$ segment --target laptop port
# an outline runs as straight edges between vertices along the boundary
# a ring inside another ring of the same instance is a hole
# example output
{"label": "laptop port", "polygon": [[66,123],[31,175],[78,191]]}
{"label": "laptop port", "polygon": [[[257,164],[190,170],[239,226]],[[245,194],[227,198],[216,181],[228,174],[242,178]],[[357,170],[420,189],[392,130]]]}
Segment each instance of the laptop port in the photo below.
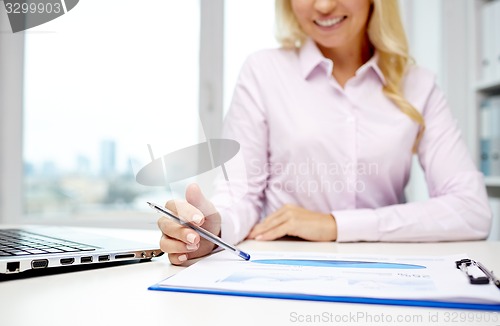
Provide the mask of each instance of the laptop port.
{"label": "laptop port", "polygon": [[39,259],[37,260],[32,260],[31,265],[32,269],[37,269],[46,268],[48,265],[48,260],[46,259]]}
{"label": "laptop port", "polygon": [[101,262],[105,262],[110,260],[110,255],[102,255],[98,257],[98,261]]}
{"label": "laptop port", "polygon": [[83,263],[91,263],[93,260],[92,256],[84,256],[86,257],[81,257],[80,262]]}
{"label": "laptop port", "polygon": [[63,265],[69,265],[73,264],[75,259],[73,258],[62,258],[64,259],[60,259],[60,263]]}
{"label": "laptop port", "polygon": [[115,259],[121,259],[134,258],[135,256],[135,254],[131,253],[129,254],[119,254],[115,255]]}
{"label": "laptop port", "polygon": [[8,262],[7,265],[7,272],[11,273],[18,272],[20,267],[20,262]]}

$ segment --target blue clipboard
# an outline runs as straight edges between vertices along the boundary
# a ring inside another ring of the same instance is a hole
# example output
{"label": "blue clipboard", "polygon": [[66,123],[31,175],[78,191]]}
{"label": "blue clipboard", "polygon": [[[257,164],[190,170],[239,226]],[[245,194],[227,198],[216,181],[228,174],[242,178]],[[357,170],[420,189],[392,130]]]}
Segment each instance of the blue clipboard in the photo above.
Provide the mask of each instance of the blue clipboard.
{"label": "blue clipboard", "polygon": [[361,297],[329,296],[297,294],[242,291],[217,290],[200,288],[178,287],[167,286],[156,284],[149,287],[148,290],[175,292],[234,296],[264,298],[279,299],[302,300],[312,301],[335,302],[347,303],[370,304],[421,307],[444,308],[477,310],[490,311],[500,311],[500,304],[483,304],[439,301],[419,300],[401,300]]}
{"label": "blue clipboard", "polygon": [[[176,275],[149,287],[148,290],[233,296],[280,299],[369,304],[440,308],[491,311],[500,311],[500,302],[489,303],[466,302],[466,299],[461,300],[431,299],[398,299],[383,297],[378,297],[374,295],[364,296],[352,295],[330,295],[311,293],[302,293],[298,291],[283,292],[283,290],[267,291],[262,288],[254,290],[236,290],[229,288],[219,288],[212,286],[193,285],[190,281],[192,277],[201,274],[189,274],[191,278],[185,278],[185,282],[180,282],[171,281]],[[391,269],[411,273],[423,272],[427,267],[414,260],[384,262],[380,261],[371,261],[332,259],[314,259],[314,257],[285,259],[279,257],[274,259],[254,259],[251,263],[263,266],[267,264],[274,266],[296,266],[312,268],[319,267],[338,271],[345,268],[354,268],[359,271],[367,271],[375,269],[379,271],[387,271]],[[492,272],[479,262],[467,258],[454,261],[455,266],[450,266],[449,272],[454,273],[455,280],[465,283],[467,277],[471,286],[480,288],[486,285],[490,290],[490,296],[497,287],[500,295],[500,284]],[[223,276],[219,281],[240,282],[255,275],[239,273],[248,269],[248,262],[237,262],[240,266],[233,271],[237,272]],[[477,267],[483,272],[485,276],[480,276],[476,273],[469,273],[468,268]],[[216,260],[215,264],[229,264],[227,259],[217,259],[213,257],[212,261]],[[190,272],[204,272],[207,265],[202,265],[196,270]],[[200,261],[185,270],[195,267]],[[464,279],[459,273],[464,272]],[[219,267],[221,265],[210,265]]]}

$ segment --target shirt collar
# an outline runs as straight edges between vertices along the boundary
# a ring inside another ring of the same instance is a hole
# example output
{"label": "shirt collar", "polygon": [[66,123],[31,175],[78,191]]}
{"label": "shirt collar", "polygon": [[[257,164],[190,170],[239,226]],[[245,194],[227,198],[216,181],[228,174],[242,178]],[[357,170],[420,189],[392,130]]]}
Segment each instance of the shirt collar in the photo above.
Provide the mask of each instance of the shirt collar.
{"label": "shirt collar", "polygon": [[332,75],[333,63],[331,59],[325,58],[313,40],[308,37],[305,42],[299,50],[299,59],[302,72],[304,79],[308,79],[314,70],[319,67],[323,67],[323,68],[328,75]]}
{"label": "shirt collar", "polygon": [[[302,74],[304,79],[308,79],[312,73],[314,71],[318,68],[323,69],[327,75],[331,75],[332,73],[334,63],[329,58],[325,58],[315,43],[311,38],[308,38],[299,51],[299,58]],[[356,71],[356,76],[365,73],[368,69],[372,69],[378,76],[382,83],[385,83],[385,78],[378,64],[378,60],[379,56],[376,50],[375,54],[364,64]]]}

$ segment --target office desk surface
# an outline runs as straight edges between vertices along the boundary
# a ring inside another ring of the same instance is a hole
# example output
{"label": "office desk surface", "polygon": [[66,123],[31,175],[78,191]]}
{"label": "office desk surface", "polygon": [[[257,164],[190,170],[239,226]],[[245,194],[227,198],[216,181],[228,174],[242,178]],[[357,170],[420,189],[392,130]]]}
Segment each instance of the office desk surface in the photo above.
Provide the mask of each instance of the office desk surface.
{"label": "office desk surface", "polygon": [[[109,267],[0,281],[0,324],[5,326],[30,325],[234,325],[413,325],[500,325],[500,313],[429,308],[285,300],[151,291],[146,290],[149,286],[179,271],[185,267],[172,266],[165,255],[150,262],[116,265]],[[442,255],[466,253],[500,274],[500,242],[418,243],[317,243],[301,241],[280,241],[268,242],[246,241],[239,246],[250,252],[257,250],[312,251],[318,252],[411,255]],[[155,243],[159,240],[159,231],[91,230],[128,238],[133,238]]]}

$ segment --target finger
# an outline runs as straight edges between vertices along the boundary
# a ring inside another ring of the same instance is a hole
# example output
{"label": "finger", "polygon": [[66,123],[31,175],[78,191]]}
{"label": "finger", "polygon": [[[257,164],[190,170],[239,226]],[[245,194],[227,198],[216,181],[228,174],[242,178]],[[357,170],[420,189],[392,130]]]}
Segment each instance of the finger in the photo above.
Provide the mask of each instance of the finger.
{"label": "finger", "polygon": [[205,197],[200,188],[197,184],[190,184],[186,190],[186,200],[192,205],[198,208],[202,212],[203,216],[207,217],[217,213],[216,209],[212,202]]}
{"label": "finger", "polygon": [[185,242],[174,239],[163,235],[160,240],[160,248],[163,252],[170,253],[185,253],[195,251],[199,248],[199,243],[197,244],[189,244],[191,243],[186,244]]}
{"label": "finger", "polygon": [[[178,223],[174,222],[166,217],[161,217],[158,221],[158,226],[163,234],[170,238],[184,242],[186,244],[198,244],[200,240],[199,234],[189,228],[182,226]],[[167,250],[163,252],[168,252]]]}
{"label": "finger", "polygon": [[173,212],[178,217],[182,220],[193,223],[198,225],[202,224],[203,218],[203,214],[198,208],[187,202],[183,200],[171,200],[166,203],[166,208]]}
{"label": "finger", "polygon": [[180,265],[185,262],[189,259],[189,254],[185,253],[180,253],[182,254],[169,254],[168,257],[170,261],[173,265]]}
{"label": "finger", "polygon": [[274,213],[265,218],[263,222],[258,224],[254,227],[249,235],[250,238],[254,238],[259,235],[279,226],[280,225],[286,222],[287,218],[286,214],[284,214],[281,212],[278,214]]}
{"label": "finger", "polygon": [[177,209],[177,207],[174,200],[169,200],[165,205],[165,207],[171,211],[176,215],[178,214]]}
{"label": "finger", "polygon": [[288,235],[288,225],[287,223],[283,223],[278,226],[268,230],[265,232],[258,235],[255,239],[261,241],[269,241],[278,239]]}
{"label": "finger", "polygon": [[182,228],[182,226],[181,225],[175,222],[164,216],[162,216],[157,220],[157,224],[162,233],[171,237],[177,237],[173,234]]}

